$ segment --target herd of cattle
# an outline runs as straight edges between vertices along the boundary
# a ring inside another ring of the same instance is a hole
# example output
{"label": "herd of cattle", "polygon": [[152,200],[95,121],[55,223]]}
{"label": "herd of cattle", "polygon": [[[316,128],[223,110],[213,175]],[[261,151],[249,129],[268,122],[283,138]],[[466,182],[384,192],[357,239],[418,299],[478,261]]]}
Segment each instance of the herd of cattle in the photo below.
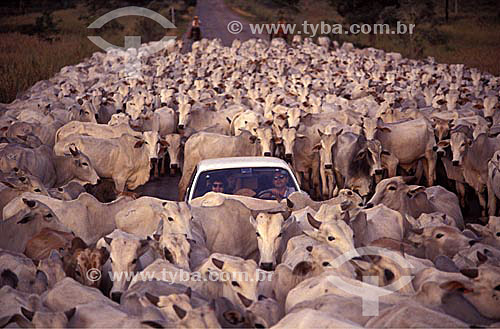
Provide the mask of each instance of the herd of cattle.
{"label": "herd of cattle", "polygon": [[[195,42],[192,51],[183,55],[181,42],[169,41],[161,52],[153,52],[154,43],[134,49],[97,53],[81,64],[64,67],[53,79],[39,82],[13,102],[0,107],[0,327],[166,327],[195,328],[230,327],[318,328],[347,327],[447,327],[500,326],[500,217],[496,217],[496,199],[500,197],[500,116],[499,104],[500,78],[458,65],[436,64],[431,57],[421,62],[371,48],[359,49],[320,38],[317,43],[295,37],[289,46],[282,39],[234,41],[231,47],[223,47],[218,39]],[[153,176],[182,172],[178,193],[182,201],[196,163],[207,158],[263,155],[280,157],[289,162],[305,192],[296,192],[280,202],[211,192],[189,203],[131,194]],[[477,197],[483,213],[481,218],[464,219],[462,212]],[[378,297],[378,314],[364,314],[362,295]],[[101,196],[97,187],[112,181],[113,188]],[[381,247],[384,252],[361,253],[359,247]],[[226,280],[205,280],[215,273]],[[409,276],[413,279],[402,287],[397,284]]]}

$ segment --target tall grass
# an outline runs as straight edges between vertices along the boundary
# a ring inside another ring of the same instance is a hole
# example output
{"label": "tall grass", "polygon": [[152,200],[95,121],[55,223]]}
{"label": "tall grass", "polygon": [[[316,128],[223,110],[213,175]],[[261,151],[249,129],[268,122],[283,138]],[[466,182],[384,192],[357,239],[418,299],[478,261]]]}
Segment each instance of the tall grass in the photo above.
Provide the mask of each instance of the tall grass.
{"label": "tall grass", "polygon": [[[102,51],[88,39],[88,35],[99,35],[109,42],[116,45],[123,45],[124,35],[143,35],[142,42],[146,42],[160,39],[164,34],[180,36],[184,33],[187,21],[180,14],[176,22],[177,30],[164,30],[156,23],[151,24],[148,20],[135,17],[123,17],[115,20],[115,28],[109,27],[98,33],[90,31],[86,28],[98,15],[89,20],[78,19],[83,14],[89,14],[83,6],[77,8],[60,10],[53,12],[54,20],[59,21],[57,26],[60,32],[54,36],[55,40],[51,42],[42,40],[38,37],[14,32],[0,33],[0,103],[8,103],[15,99],[19,92],[23,92],[38,81],[48,79],[56,74],[64,66],[76,64],[91,56],[95,51]],[[41,13],[31,13],[29,14],[9,17],[1,23],[10,28],[21,25],[34,24],[37,16]],[[169,19],[168,6],[158,11]]]}

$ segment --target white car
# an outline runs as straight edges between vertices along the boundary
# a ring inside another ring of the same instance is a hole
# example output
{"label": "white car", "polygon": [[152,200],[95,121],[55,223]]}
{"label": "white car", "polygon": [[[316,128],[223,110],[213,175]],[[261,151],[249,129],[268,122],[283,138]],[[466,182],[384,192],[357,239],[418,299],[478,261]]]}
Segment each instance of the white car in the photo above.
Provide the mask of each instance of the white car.
{"label": "white car", "polygon": [[279,200],[300,189],[298,182],[291,169],[287,163],[279,158],[269,157],[229,157],[227,158],[220,158],[203,160],[199,162],[191,178],[189,186],[186,193],[186,200],[188,203],[193,199],[201,196],[210,191],[219,192],[227,194],[241,195],[268,200]]}

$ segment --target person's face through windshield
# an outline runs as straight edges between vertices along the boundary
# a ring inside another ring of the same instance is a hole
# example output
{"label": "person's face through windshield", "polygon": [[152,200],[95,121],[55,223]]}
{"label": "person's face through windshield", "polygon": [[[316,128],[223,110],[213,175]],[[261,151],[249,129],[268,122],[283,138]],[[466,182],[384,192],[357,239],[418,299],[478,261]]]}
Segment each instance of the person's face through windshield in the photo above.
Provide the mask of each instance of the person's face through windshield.
{"label": "person's face through windshield", "polygon": [[217,181],[217,180],[212,183],[212,188],[210,189],[214,192],[223,193],[224,191],[224,185],[222,181]]}
{"label": "person's face through windshield", "polygon": [[285,188],[288,182],[288,177],[286,174],[280,173],[275,173],[273,177],[273,183],[274,187],[279,188]]}

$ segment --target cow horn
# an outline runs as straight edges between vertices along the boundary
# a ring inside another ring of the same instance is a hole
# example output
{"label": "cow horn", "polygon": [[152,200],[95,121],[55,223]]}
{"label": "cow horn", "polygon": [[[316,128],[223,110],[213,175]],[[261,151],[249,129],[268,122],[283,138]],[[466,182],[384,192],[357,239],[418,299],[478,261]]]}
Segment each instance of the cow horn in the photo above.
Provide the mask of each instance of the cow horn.
{"label": "cow horn", "polygon": [[293,208],[294,207],[294,203],[288,198],[286,198],[287,207],[289,208]]}

